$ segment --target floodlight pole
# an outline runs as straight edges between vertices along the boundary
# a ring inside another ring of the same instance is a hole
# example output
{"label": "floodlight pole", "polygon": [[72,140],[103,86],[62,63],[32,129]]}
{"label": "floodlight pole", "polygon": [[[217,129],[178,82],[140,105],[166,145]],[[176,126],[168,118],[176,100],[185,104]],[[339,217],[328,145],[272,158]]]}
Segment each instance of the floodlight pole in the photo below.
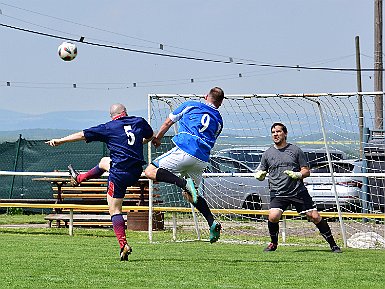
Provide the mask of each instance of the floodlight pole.
{"label": "floodlight pole", "polygon": [[[382,38],[382,32],[383,28],[382,19],[382,0],[375,0],[374,5],[374,45],[375,49],[374,54],[374,91],[383,91],[383,75]],[[374,108],[375,112],[375,129],[379,130],[383,130],[383,95],[376,95],[375,98]]]}
{"label": "floodlight pole", "polygon": [[358,120],[359,132],[359,156],[361,160],[363,157],[363,133],[364,127],[363,106],[363,98],[362,94],[359,93],[362,92],[361,67],[360,56],[360,49],[359,36],[356,36],[355,39],[356,54],[357,82],[357,89],[358,93],[357,97],[358,101],[358,112],[359,116]]}

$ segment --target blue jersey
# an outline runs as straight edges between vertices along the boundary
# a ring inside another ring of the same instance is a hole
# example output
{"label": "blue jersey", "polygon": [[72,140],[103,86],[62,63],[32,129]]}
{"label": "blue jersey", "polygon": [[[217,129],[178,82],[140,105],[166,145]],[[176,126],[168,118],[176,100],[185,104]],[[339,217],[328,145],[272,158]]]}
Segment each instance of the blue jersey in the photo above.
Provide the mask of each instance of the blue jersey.
{"label": "blue jersey", "polygon": [[143,138],[149,138],[154,134],[152,129],[145,119],[140,117],[126,116],[90,128],[83,131],[86,139],[86,142],[99,141],[106,143],[107,147],[110,151],[111,167],[119,170],[128,171],[130,167],[139,165],[141,166],[146,163],[143,156]]}
{"label": "blue jersey", "polygon": [[177,135],[172,138],[175,145],[188,154],[203,161],[208,162],[211,150],[214,146],[216,140],[222,130],[223,124],[222,117],[217,108],[211,104],[192,101],[187,101],[181,105],[170,114],[169,117],[173,122],[179,122],[179,130]]}

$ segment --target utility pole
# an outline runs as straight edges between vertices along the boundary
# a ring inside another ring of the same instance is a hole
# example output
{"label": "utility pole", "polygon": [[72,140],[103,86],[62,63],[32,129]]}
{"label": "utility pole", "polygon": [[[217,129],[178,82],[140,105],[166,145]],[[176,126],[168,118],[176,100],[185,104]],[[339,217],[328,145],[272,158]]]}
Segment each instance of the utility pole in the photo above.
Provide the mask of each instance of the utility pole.
{"label": "utility pole", "polygon": [[363,115],[363,109],[362,94],[359,93],[362,92],[361,67],[360,56],[360,49],[359,36],[355,36],[356,57],[357,78],[358,104],[358,109],[359,117],[358,121],[359,131],[359,138],[360,148],[359,153],[361,160],[363,157],[363,140],[364,142],[363,135],[363,120],[364,116]]}
{"label": "utility pole", "polygon": [[[382,46],[382,32],[383,28],[382,21],[382,0],[375,0],[374,11],[374,39],[375,43],[374,50],[374,70],[374,91],[383,91],[383,74],[382,69],[383,69]],[[383,95],[376,95],[375,98],[374,108],[375,110],[375,129],[382,130],[383,128]]]}

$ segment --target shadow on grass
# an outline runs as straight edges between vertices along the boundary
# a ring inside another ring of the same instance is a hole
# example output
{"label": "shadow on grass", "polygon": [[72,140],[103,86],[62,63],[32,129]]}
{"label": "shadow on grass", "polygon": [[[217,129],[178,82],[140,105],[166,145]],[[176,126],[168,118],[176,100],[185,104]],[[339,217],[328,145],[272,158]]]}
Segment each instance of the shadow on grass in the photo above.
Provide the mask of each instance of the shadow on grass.
{"label": "shadow on grass", "polygon": [[[56,235],[69,236],[68,228],[58,229],[59,228],[49,229],[51,228],[43,229],[31,229],[9,228],[0,228],[0,234],[20,234],[25,235],[23,234],[30,235]],[[100,231],[95,231],[89,230],[91,231],[77,229],[74,233],[74,235],[83,236],[107,237],[114,237],[113,232],[105,231],[106,232]]]}
{"label": "shadow on grass", "polygon": [[323,252],[332,253],[330,249],[328,248],[304,248],[302,249],[295,250],[292,252],[301,253],[318,252]]}
{"label": "shadow on grass", "polygon": [[[239,264],[261,263],[259,264],[276,264],[278,259],[263,259],[255,257],[256,258],[244,259],[233,259],[205,258],[204,261],[206,262],[218,264],[217,263],[232,265]],[[198,260],[194,259],[186,259],[189,257],[183,258],[184,257],[179,258],[173,257],[155,258],[157,259],[151,258],[142,258],[136,259],[132,255],[132,259],[128,259],[130,263],[139,263],[148,262],[153,263],[154,261],[163,262],[183,262],[187,267],[190,262],[191,266],[196,266]],[[296,261],[291,259],[279,259],[279,263],[286,263],[290,264],[297,263],[313,263],[313,260],[300,260]]]}

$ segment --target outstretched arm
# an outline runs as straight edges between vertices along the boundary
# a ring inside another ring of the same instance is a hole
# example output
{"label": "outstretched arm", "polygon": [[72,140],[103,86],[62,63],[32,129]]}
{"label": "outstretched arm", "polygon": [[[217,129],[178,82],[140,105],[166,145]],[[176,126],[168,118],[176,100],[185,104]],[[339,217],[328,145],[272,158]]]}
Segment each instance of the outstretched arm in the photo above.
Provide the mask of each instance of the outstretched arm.
{"label": "outstretched arm", "polygon": [[169,117],[165,120],[165,121],[161,126],[158,133],[156,135],[153,139],[152,142],[155,147],[159,147],[161,143],[161,139],[162,139],[164,135],[174,123]]}
{"label": "outstretched arm", "polygon": [[75,133],[59,139],[52,139],[48,141],[44,142],[51,146],[58,146],[64,143],[69,142],[74,142],[82,140],[85,140],[84,132],[82,131]]}

